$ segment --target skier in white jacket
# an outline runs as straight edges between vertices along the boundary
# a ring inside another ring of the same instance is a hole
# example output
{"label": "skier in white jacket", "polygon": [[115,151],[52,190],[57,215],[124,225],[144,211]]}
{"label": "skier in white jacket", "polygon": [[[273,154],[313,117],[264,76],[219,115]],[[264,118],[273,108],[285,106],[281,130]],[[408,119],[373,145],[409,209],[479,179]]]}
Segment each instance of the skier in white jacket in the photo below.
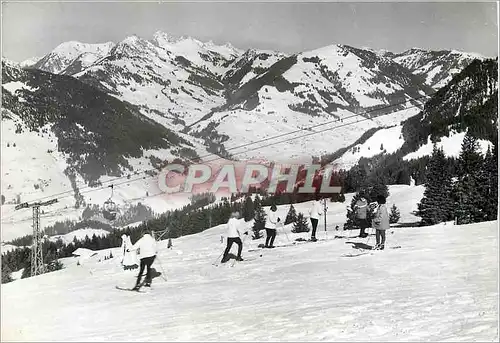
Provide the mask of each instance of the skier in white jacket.
{"label": "skier in white jacket", "polygon": [[312,230],[311,241],[317,241],[316,236],[316,232],[319,218],[323,213],[321,202],[320,203],[321,198],[319,194],[316,194],[315,199],[309,212],[312,226]]}
{"label": "skier in white jacket", "polygon": [[140,259],[140,270],[138,275],[136,284],[133,290],[137,290],[140,288],[141,278],[146,266],[147,272],[144,285],[148,287],[151,285],[152,279],[151,270],[151,266],[156,258],[157,252],[157,248],[155,239],[150,235],[148,231],[144,231],[143,237],[136,242],[129,250],[134,250],[138,252]]}
{"label": "skier in white jacket", "polygon": [[270,209],[267,213],[266,221],[265,225],[266,233],[266,239],[265,248],[274,248],[274,240],[276,236],[276,225],[280,222],[280,218],[278,217],[276,213],[277,209],[276,205],[273,204],[270,208]]}
{"label": "skier in white jacket", "polygon": [[227,224],[227,245],[222,258],[221,263],[226,263],[229,259],[229,254],[232,244],[235,243],[238,245],[238,254],[236,260],[243,261],[241,254],[243,246],[241,238],[241,234],[248,235],[248,231],[242,232],[241,225],[238,220],[239,214],[238,212],[233,212]]}

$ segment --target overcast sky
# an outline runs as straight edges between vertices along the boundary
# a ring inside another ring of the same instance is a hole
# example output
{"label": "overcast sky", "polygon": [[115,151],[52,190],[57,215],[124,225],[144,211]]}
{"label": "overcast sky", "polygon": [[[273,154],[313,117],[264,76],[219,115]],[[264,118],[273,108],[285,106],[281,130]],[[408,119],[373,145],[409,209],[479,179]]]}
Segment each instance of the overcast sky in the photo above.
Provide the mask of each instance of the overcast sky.
{"label": "overcast sky", "polygon": [[412,47],[419,47],[427,49],[452,49],[479,53],[489,56],[497,56],[498,47],[496,3],[462,3],[439,2],[432,3],[408,2],[347,3],[247,2],[208,2],[172,3],[158,2],[73,3],[32,1],[21,3],[9,2],[2,5],[2,55],[16,61],[46,54],[62,42],[73,40],[87,43],[118,42],[133,34],[149,40],[156,31],[162,31],[177,36],[186,35],[205,41],[211,40],[221,44],[228,42],[241,49],[253,48],[270,49],[290,53],[309,50],[332,44],[341,44],[400,52]]}

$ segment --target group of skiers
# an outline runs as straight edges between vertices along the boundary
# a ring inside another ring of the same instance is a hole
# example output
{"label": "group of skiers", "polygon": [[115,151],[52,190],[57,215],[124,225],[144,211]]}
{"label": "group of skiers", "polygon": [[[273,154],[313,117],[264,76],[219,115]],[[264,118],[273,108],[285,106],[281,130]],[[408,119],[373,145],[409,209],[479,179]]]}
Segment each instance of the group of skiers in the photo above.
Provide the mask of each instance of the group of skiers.
{"label": "group of skiers", "polygon": [[[363,194],[353,208],[356,214],[355,224],[360,230],[359,238],[364,238],[368,236],[366,229],[373,227],[376,231],[376,244],[372,249],[379,250],[384,250],[386,238],[385,231],[389,229],[389,216],[386,204],[386,198],[382,195],[377,196],[376,202],[369,204]],[[236,258],[237,261],[244,261],[241,255],[243,246],[242,235],[248,235],[248,230],[242,229],[238,220],[239,216],[239,212],[233,212],[228,222],[227,227],[227,244],[222,258],[221,263],[226,263],[229,259],[229,253],[234,242],[238,245],[238,252]],[[266,214],[265,231],[266,229],[266,240],[264,248],[274,248],[274,242],[276,235],[277,225],[282,222],[281,218],[276,214],[277,208],[273,203]],[[318,194],[314,200],[309,211],[309,218],[311,222],[312,232],[310,240],[314,242],[317,241],[316,233],[319,220],[325,210],[321,202],[321,198]],[[368,222],[368,206],[377,206],[372,222]]]}
{"label": "group of skiers", "polygon": [[[370,227],[374,228],[376,232],[376,244],[374,248],[376,250],[384,250],[385,246],[386,236],[385,231],[390,228],[389,216],[386,204],[386,198],[382,195],[378,195],[376,198],[376,203],[369,204],[362,193],[360,198],[356,203],[354,207],[355,215],[355,225],[360,229],[360,233],[358,237],[363,238],[367,237],[366,229]],[[377,206],[371,225],[368,220],[368,206]]]}
{"label": "group of skiers", "polygon": [[[122,263],[124,268],[136,264],[137,258],[136,251],[140,256],[140,268],[135,287],[132,289],[137,290],[141,287],[141,278],[145,268],[147,269],[144,285],[149,287],[152,281],[151,268],[157,254],[156,240],[151,235],[150,231],[144,231],[142,238],[132,245],[129,237],[125,235],[122,236],[122,244],[123,256]],[[371,225],[376,231],[376,246],[372,249],[377,249],[384,250],[386,238],[385,232],[389,227],[389,215],[387,210],[385,197],[381,195],[377,196],[376,203],[368,204],[366,198],[362,195],[355,205],[353,210],[355,211],[355,224],[360,230],[359,237],[363,238],[368,236],[366,229],[370,227],[368,220],[368,207],[372,205],[378,204]],[[243,261],[242,254],[243,245],[242,236],[248,234],[248,228],[244,229],[239,220],[240,214],[237,212],[233,212],[227,224],[226,239],[227,237],[227,244],[222,256],[221,263],[226,263],[229,259],[229,253],[234,242],[238,246],[238,250],[236,258],[237,261]],[[266,213],[266,220],[265,225],[266,235],[265,248],[274,248],[274,242],[276,235],[277,225],[283,222],[276,212],[278,208],[273,204]],[[321,198],[318,194],[313,202],[309,212],[309,217],[312,228],[311,241],[317,241],[316,237],[316,233],[318,222],[325,209],[321,203]]]}

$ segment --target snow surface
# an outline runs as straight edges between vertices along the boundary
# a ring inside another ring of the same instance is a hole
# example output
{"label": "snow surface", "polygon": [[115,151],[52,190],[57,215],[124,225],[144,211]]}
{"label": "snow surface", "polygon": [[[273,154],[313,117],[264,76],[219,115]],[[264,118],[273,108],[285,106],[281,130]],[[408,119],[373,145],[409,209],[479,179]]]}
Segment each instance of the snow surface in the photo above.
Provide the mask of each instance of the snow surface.
{"label": "snow surface", "polygon": [[[436,144],[438,148],[443,148],[445,156],[452,157],[459,157],[461,151],[462,145],[463,140],[466,134],[465,132],[451,132],[449,137],[441,137],[441,141]],[[408,154],[402,159],[406,160],[417,159],[424,156],[431,156],[433,149],[433,143],[432,143],[429,135],[427,143],[419,148],[417,151]],[[485,154],[488,148],[492,149],[493,145],[490,141],[484,140],[478,140],[479,145],[481,153]]]}
{"label": "snow surface", "polygon": [[[265,240],[245,240],[243,256],[247,261],[234,265],[211,266],[225,246],[218,239],[225,230],[223,224],[201,233],[173,240],[173,249],[167,249],[167,240],[159,243],[159,255],[153,266],[168,279],[155,278],[151,289],[146,289],[144,294],[116,290],[115,285],[130,287],[137,273],[121,269],[119,248],[110,250],[115,258],[108,260],[89,259],[84,265],[76,266],[77,257],[62,260],[66,268],[59,271],[2,285],[2,340],[114,341],[357,341],[498,341],[498,221],[459,226],[444,224],[428,227],[392,229],[388,232],[387,249],[373,254],[349,258],[341,256],[345,253],[356,252],[348,242],[366,242],[367,238],[333,239],[334,224],[328,215],[328,240],[254,252],[247,251]],[[286,234],[279,228],[276,245],[310,234],[293,234],[287,225]],[[320,224],[318,235],[319,239],[327,237]],[[344,236],[356,233],[337,232]],[[389,249],[399,245],[402,249]]]}

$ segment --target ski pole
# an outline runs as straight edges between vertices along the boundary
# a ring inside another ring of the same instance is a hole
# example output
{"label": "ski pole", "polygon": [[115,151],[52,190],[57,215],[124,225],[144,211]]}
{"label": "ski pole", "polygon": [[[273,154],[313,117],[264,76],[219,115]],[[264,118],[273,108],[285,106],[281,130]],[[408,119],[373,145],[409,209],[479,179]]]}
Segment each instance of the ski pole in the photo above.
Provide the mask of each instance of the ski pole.
{"label": "ski pole", "polygon": [[324,198],[324,222],[325,236],[326,240],[328,240],[327,229],[327,218],[326,220],[327,207],[326,198]]}
{"label": "ski pole", "polygon": [[[213,265],[217,265],[217,261],[221,258],[224,253],[224,249],[222,252],[215,260],[212,264]],[[220,241],[222,245],[223,242],[223,237],[221,234],[221,238]]]}
{"label": "ski pole", "polygon": [[216,259],[212,264],[215,265],[217,265],[217,261],[221,258],[224,252],[224,250]]}
{"label": "ski pole", "polygon": [[160,267],[162,271],[162,272],[161,276],[164,281],[167,282],[167,280],[165,276],[163,276],[167,274],[165,272],[162,264],[161,261],[157,255],[156,258],[158,260]]}

